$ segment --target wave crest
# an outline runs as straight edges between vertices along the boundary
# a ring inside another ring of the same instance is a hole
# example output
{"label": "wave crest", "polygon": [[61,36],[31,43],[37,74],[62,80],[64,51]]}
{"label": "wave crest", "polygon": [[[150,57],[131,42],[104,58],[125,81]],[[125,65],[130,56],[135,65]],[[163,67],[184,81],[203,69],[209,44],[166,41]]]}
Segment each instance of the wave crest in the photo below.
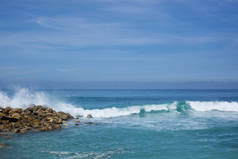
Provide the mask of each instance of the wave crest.
{"label": "wave crest", "polygon": [[48,106],[58,111],[63,111],[71,114],[75,116],[79,115],[85,117],[90,113],[93,117],[100,118],[109,118],[113,117],[126,116],[134,114],[140,114],[152,112],[164,111],[171,112],[169,111],[185,112],[192,111],[190,110],[197,111],[211,111],[215,110],[222,111],[233,111],[238,112],[238,102],[214,101],[193,101],[179,102],[175,102],[164,104],[145,105],[139,106],[130,106],[122,108],[114,107],[107,108],[101,109],[93,109],[91,110],[87,109],[67,103],[49,95],[43,92],[33,92],[24,88],[22,88],[15,91],[15,93],[11,96],[4,92],[0,90],[0,106],[7,107],[5,106],[10,106],[18,108],[24,108],[30,105],[34,104],[39,105]]}
{"label": "wave crest", "polygon": [[220,111],[233,111],[238,112],[238,103],[236,102],[219,101],[188,101],[185,103],[188,103],[191,107],[193,110],[198,111],[211,111],[215,110]]}

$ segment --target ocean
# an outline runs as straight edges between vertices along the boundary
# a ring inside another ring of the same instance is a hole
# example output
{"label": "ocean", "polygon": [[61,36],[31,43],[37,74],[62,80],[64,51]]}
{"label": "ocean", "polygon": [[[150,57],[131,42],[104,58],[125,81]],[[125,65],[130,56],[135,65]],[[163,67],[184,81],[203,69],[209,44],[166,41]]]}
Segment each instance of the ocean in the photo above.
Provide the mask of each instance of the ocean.
{"label": "ocean", "polygon": [[[2,89],[0,92],[0,106],[4,107],[8,106],[24,108],[32,104],[48,106],[58,111],[62,111],[67,112],[75,116],[80,116],[80,124],[76,125],[71,120],[60,130],[45,132],[31,132],[24,134],[15,134],[12,138],[8,139],[0,138],[0,143],[8,144],[8,148],[0,149],[0,158],[3,159],[214,159],[238,159],[238,90],[134,90],[127,89],[119,90],[102,90],[58,89],[47,89],[35,90],[23,88],[17,89]],[[85,118],[89,114],[93,115],[92,119]],[[89,121],[95,124],[84,124]]]}

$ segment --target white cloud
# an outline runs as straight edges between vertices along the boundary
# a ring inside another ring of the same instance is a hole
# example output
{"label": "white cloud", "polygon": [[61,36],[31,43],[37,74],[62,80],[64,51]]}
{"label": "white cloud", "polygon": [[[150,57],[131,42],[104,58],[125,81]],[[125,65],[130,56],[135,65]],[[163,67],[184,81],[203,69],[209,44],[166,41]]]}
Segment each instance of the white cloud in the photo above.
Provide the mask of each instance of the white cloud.
{"label": "white cloud", "polygon": [[[64,46],[69,47],[84,47],[101,46],[105,47],[109,46],[134,45],[142,46],[143,45],[155,45],[178,44],[197,44],[212,43],[223,40],[224,37],[204,35],[186,35],[174,34],[159,32],[152,34],[146,29],[142,29],[136,24],[132,24],[123,22],[119,23],[95,20],[92,20],[75,17],[38,17],[33,20],[33,23],[37,24],[43,28],[36,31],[28,31],[5,34],[0,37],[0,46],[15,46],[20,47],[25,49],[30,48],[44,48]],[[229,38],[232,39],[233,37]]]}

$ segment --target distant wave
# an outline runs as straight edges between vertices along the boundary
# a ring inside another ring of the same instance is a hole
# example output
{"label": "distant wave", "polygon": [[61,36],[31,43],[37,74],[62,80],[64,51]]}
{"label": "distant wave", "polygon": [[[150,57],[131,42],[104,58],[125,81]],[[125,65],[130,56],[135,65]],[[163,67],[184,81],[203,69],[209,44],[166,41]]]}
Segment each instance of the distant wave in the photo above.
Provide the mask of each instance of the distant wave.
{"label": "distant wave", "polygon": [[215,110],[222,111],[233,111],[238,112],[238,102],[234,102],[218,101],[187,101],[186,103],[190,105],[193,110],[198,111],[211,111]]}
{"label": "distant wave", "polygon": [[48,106],[58,111],[62,111],[67,112],[75,116],[79,115],[84,117],[90,114],[94,117],[99,118],[109,118],[113,117],[126,116],[134,114],[138,114],[143,113],[167,111],[167,112],[174,111],[180,112],[197,111],[211,111],[215,110],[222,111],[233,111],[238,112],[238,102],[214,101],[194,101],[178,102],[176,101],[171,103],[161,104],[144,105],[136,106],[130,106],[122,108],[115,107],[100,109],[94,109],[90,110],[67,103],[49,95],[43,92],[33,92],[23,88],[22,88],[15,91],[15,93],[11,96],[7,95],[4,91],[0,91],[0,106],[4,107],[9,106],[19,108],[23,108],[27,107],[32,104]]}

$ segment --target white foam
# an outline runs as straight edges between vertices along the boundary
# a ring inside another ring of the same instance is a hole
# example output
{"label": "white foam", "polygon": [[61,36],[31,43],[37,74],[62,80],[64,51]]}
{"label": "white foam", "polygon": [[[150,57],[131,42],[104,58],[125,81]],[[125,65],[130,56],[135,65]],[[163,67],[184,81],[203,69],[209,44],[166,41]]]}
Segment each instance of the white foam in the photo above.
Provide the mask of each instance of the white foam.
{"label": "white foam", "polygon": [[143,109],[145,112],[158,111],[164,110],[167,111],[174,109],[176,109],[176,105],[177,103],[175,102],[171,104],[150,105],[138,106],[131,106],[123,108],[119,108],[115,107],[100,109],[94,109],[90,110],[61,101],[42,92],[33,92],[27,89],[23,88],[16,90],[15,94],[13,96],[9,97],[6,93],[2,92],[0,92],[0,106],[4,107],[9,106],[19,108],[24,108],[32,104],[39,105],[48,106],[56,110],[57,111],[63,111],[71,114],[75,116],[79,115],[85,117],[89,114],[90,114],[94,117],[99,118],[106,118],[122,116],[127,116],[133,114],[138,114]]}
{"label": "white foam", "polygon": [[193,110],[198,111],[211,111],[215,110],[222,111],[231,111],[238,112],[238,103],[236,102],[217,101],[207,101],[209,102],[201,101],[189,101],[185,102],[188,103],[191,107]]}
{"label": "white foam", "polygon": [[87,116],[85,115],[90,114],[94,117],[101,118],[106,118],[123,116],[127,116],[133,114],[138,114],[140,113],[142,109],[146,112],[156,111],[160,111],[165,110],[163,111],[168,111],[172,109],[176,109],[176,102],[169,104],[153,105],[135,106],[131,106],[123,108],[116,108],[116,107],[100,109],[87,110],[80,108],[74,108],[74,112],[76,112],[76,116],[78,113],[78,115]]}
{"label": "white foam", "polygon": [[[18,108],[24,108],[32,104],[47,106],[52,108],[58,111],[63,111],[71,114],[75,116],[79,115],[86,117],[90,113],[93,117],[100,118],[109,118],[113,117],[126,116],[134,114],[139,114],[143,108],[144,112],[159,111],[172,111],[177,109],[178,102],[175,102],[167,104],[146,105],[140,106],[130,106],[122,108],[115,107],[100,109],[85,109],[79,106],[77,106],[67,103],[49,95],[43,92],[34,92],[24,88],[16,89],[14,96],[9,96],[4,92],[0,91],[0,106],[7,107],[5,106],[10,106]],[[225,111],[233,111],[238,112],[238,102],[226,102],[216,101],[212,102],[196,101],[187,101],[186,103],[190,105],[193,110],[198,111],[210,111],[214,110]]]}
{"label": "white foam", "polygon": [[68,159],[80,159],[87,158],[102,159],[109,158],[113,155],[119,154],[127,152],[128,153],[125,149],[121,148],[117,149],[104,152],[75,152],[59,151],[43,151],[41,152],[45,153],[43,152],[55,155]]}
{"label": "white foam", "polygon": [[28,106],[32,104],[43,105],[48,105],[50,102],[49,98],[42,92],[32,92],[27,89],[23,88],[15,90],[15,94],[13,96],[9,97],[6,93],[1,91],[0,94],[0,106],[7,107],[5,106],[10,106],[18,108],[20,107],[24,107]]}

